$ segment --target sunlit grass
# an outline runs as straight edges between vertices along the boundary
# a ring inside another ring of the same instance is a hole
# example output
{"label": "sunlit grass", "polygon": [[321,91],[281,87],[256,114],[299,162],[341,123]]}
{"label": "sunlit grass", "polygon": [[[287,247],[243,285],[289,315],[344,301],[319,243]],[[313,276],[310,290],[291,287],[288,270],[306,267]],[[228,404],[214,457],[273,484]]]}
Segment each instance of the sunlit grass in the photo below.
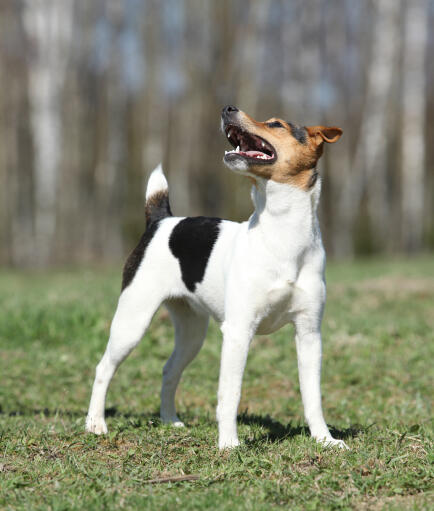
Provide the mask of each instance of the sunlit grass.
{"label": "sunlit grass", "polygon": [[[172,348],[173,329],[164,311],[158,313],[142,343],[124,363],[111,384],[107,401],[109,436],[97,437],[83,433],[84,422],[95,366],[104,349],[120,286],[119,272],[80,270],[36,274],[0,273],[0,509],[264,509],[281,506],[292,509],[429,509],[432,482],[432,424],[430,420],[433,373],[432,366],[434,346],[434,261],[428,258],[408,261],[370,261],[328,265],[328,301],[324,322],[324,354],[323,391],[325,416],[337,436],[343,437],[352,450],[342,453],[321,448],[310,439],[303,419],[292,330],[290,325],[272,336],[258,337],[252,344],[244,381],[239,421],[242,447],[230,453],[220,454],[216,447],[217,436],[215,410],[221,339],[217,325],[212,324],[203,350],[185,373],[177,398],[179,413],[189,427],[180,430],[161,425],[158,416],[161,369]],[[148,484],[148,480],[193,474],[199,478],[191,481]]]}

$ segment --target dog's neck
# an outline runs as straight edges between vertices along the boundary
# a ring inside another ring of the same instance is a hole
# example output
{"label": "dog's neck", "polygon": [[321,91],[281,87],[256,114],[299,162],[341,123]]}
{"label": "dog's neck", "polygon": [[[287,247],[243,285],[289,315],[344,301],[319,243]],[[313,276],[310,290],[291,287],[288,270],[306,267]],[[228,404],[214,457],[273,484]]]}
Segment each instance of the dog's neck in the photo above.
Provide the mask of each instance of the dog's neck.
{"label": "dog's neck", "polygon": [[260,232],[262,241],[270,250],[283,257],[288,257],[290,253],[296,256],[312,244],[320,240],[320,232],[317,211],[321,188],[321,180],[318,178],[310,190],[306,191],[292,185],[278,183],[271,180],[257,179],[257,183],[252,188],[252,200],[256,209],[249,220],[249,230]]}

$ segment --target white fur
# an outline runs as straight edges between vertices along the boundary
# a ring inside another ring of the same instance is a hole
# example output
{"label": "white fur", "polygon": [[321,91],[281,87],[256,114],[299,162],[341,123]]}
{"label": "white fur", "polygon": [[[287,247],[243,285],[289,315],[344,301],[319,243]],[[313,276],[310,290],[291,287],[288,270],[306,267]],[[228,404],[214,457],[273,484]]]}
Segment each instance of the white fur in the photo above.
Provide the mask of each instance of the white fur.
{"label": "white fur", "polygon": [[168,190],[168,184],[166,179],[164,175],[161,163],[152,171],[147,184],[146,193],[146,201],[154,194],[160,191]]}
{"label": "white fur", "polygon": [[[121,294],[112,325],[107,349],[97,369],[86,425],[86,430],[99,434],[107,431],[104,419],[105,397],[110,380],[119,365],[141,339],[154,313],[162,302],[166,303],[175,326],[175,348],[164,369],[161,396],[161,417],[163,421],[182,426],[175,409],[174,396],[183,370],[199,351],[204,339],[210,314],[220,323],[223,339],[217,410],[220,450],[239,445],[236,423],[243,374],[250,342],[255,334],[269,334],[290,321],[295,325],[300,384],[306,419],[313,437],[324,444],[346,447],[342,441],[333,439],[323,417],[320,388],[321,356],[321,323],[325,300],[324,266],[325,258],[317,216],[321,180],[308,192],[291,186],[257,178],[257,186],[251,190],[255,211],[246,223],[223,221],[203,278],[192,294],[183,283],[179,263],[169,249],[168,242],[171,232],[181,218],[170,217],[162,221],[131,284]],[[147,197],[168,186],[161,169],[157,167],[149,181]]]}

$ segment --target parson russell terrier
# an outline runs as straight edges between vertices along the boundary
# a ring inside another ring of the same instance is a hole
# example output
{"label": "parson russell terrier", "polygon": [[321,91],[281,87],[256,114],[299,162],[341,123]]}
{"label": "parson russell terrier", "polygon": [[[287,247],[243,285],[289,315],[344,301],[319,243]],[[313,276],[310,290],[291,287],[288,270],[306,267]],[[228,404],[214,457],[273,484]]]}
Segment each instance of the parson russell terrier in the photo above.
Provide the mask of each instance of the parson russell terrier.
{"label": "parson russell terrier", "polygon": [[243,375],[250,343],[255,334],[270,334],[290,322],[295,325],[299,375],[304,411],[312,436],[321,443],[346,448],[345,443],[332,437],[323,417],[320,388],[321,356],[321,324],[326,294],[324,275],[325,257],[317,216],[320,193],[320,181],[316,168],[325,143],[335,143],[342,134],[341,128],[318,126],[303,127],[275,118],[260,123],[232,105],[222,110],[222,129],[234,149],[226,153],[223,162],[233,171],[251,179],[254,211],[248,221],[241,223],[206,217],[173,217],[170,209],[167,182],[159,165],[150,176],[146,194],[146,231],[124,266],[122,290],[112,324],[107,348],[97,368],[86,424],[87,431],[99,434],[108,432],[104,417],[105,399],[109,384],[117,368],[139,342],[159,306],[164,302],[175,326],[175,348],[164,368],[161,395],[161,419],[176,426],[183,426],[175,410],[175,393],[183,371],[199,352],[205,337],[210,315],[221,325],[223,340],[219,382],[217,414],[220,449],[239,446],[236,422]]}

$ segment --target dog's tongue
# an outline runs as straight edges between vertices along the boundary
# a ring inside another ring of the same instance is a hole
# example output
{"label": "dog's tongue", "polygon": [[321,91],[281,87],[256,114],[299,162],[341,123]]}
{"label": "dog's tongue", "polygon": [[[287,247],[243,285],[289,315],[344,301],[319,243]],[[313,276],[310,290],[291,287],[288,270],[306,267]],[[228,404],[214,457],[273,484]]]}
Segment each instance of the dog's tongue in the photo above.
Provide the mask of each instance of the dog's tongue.
{"label": "dog's tongue", "polygon": [[265,156],[265,158],[269,158],[269,156],[262,152],[258,151],[251,151],[241,152],[241,151],[239,152],[249,157],[255,158],[259,158],[263,159]]}

